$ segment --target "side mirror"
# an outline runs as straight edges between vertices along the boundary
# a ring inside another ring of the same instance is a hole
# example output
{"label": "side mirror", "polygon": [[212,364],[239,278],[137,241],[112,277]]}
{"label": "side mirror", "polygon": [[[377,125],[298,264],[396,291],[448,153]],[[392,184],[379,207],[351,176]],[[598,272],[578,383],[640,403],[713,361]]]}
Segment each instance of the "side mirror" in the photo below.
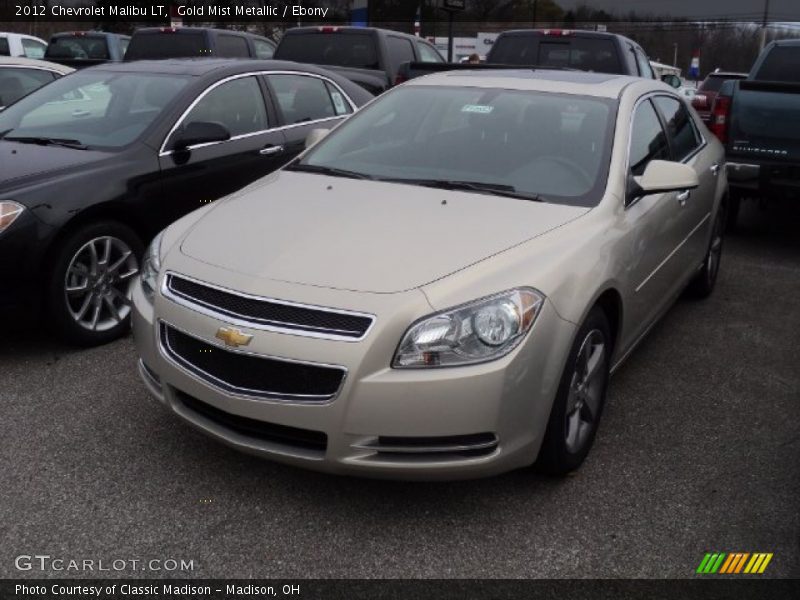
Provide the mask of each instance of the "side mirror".
{"label": "side mirror", "polygon": [[643,196],[652,194],[686,190],[698,187],[699,181],[697,174],[693,167],[685,164],[670,161],[658,160],[651,160],[641,177],[634,178],[636,196]]}
{"label": "side mirror", "polygon": [[175,150],[184,150],[189,147],[200,144],[223,141],[230,139],[230,132],[222,124],[215,122],[193,121],[177,131],[173,140],[172,147]]}
{"label": "side mirror", "polygon": [[305,139],[305,149],[312,147],[324,138],[330,133],[330,129],[318,128],[310,130]]}
{"label": "side mirror", "polygon": [[673,74],[666,74],[661,76],[661,80],[676,89],[681,87],[682,83],[679,77]]}

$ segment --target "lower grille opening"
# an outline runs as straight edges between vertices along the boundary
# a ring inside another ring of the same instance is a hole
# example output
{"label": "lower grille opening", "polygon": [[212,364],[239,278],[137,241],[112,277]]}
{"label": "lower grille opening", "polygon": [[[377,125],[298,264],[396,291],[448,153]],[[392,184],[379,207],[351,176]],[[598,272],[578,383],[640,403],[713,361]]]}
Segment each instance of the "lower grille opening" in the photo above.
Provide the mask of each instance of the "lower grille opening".
{"label": "lower grille opening", "polygon": [[498,443],[496,435],[492,433],[465,434],[464,435],[424,437],[381,436],[369,443],[358,445],[359,448],[373,450],[380,456],[410,459],[439,459],[482,456],[490,454],[496,450]]}
{"label": "lower grille opening", "polygon": [[341,367],[303,363],[286,359],[244,354],[213,345],[161,322],[161,342],[165,352],[174,361],[208,383],[231,393],[259,397],[284,399],[299,402],[322,402],[334,397],[344,381],[345,370]]}
{"label": "lower grille opening", "polygon": [[225,428],[240,434],[267,442],[324,453],[327,447],[327,435],[322,432],[269,423],[229,413],[201,401],[187,394],[176,390],[177,399],[188,409],[204,417]]}

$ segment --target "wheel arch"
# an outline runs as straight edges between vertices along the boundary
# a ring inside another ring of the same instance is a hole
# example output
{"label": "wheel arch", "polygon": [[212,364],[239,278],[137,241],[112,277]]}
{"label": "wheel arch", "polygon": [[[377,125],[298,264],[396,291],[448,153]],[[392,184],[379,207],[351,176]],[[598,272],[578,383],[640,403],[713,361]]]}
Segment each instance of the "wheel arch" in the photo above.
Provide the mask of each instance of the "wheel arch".
{"label": "wheel arch", "polygon": [[131,228],[145,246],[154,233],[136,213],[120,204],[109,202],[96,204],[78,212],[62,225],[59,230],[50,242],[45,252],[43,264],[45,271],[49,271],[53,266],[58,250],[66,239],[80,228],[97,222],[108,221],[113,221]]}
{"label": "wheel arch", "polygon": [[586,315],[596,306],[602,309],[608,320],[612,338],[612,348],[616,351],[618,343],[621,338],[623,319],[623,301],[620,293],[615,287],[611,286],[599,292],[594,301],[586,311]]}

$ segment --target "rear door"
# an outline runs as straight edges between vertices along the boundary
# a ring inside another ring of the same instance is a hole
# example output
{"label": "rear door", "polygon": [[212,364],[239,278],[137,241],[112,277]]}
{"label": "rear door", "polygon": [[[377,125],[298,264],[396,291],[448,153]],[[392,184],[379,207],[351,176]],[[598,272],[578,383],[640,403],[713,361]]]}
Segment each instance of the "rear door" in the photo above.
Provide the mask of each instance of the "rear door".
{"label": "rear door", "polygon": [[670,144],[672,161],[686,164],[694,168],[699,177],[699,185],[696,189],[687,191],[685,201],[678,203],[680,209],[678,215],[680,227],[682,231],[682,244],[673,259],[682,264],[683,278],[688,277],[700,264],[705,256],[712,223],[711,217],[720,169],[724,166],[715,161],[690,114],[683,102],[675,98],[667,96],[655,96],[654,102],[664,121]]}
{"label": "rear door", "polygon": [[[174,218],[231,193],[274,170],[284,162],[283,151],[285,140],[283,133],[278,129],[274,112],[268,104],[257,74],[228,78],[211,86],[196,99],[194,104],[178,121],[165,142],[159,157],[163,181],[164,201],[169,203]],[[230,140],[194,146],[182,151],[176,151],[172,145],[184,127],[194,121],[221,123],[231,134]]]}
{"label": "rear door", "polygon": [[306,136],[314,128],[330,128],[354,111],[349,99],[340,88],[328,79],[310,74],[292,73],[275,73],[266,75],[267,83],[277,109],[281,123],[284,127],[285,142],[284,163],[304,150]]}

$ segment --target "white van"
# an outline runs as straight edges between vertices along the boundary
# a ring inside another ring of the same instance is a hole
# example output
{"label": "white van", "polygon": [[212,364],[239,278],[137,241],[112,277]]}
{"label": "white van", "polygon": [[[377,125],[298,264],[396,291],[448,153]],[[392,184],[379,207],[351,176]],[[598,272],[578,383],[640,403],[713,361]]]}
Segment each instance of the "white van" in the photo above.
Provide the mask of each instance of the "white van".
{"label": "white van", "polygon": [[5,32],[0,32],[0,56],[23,57],[38,59],[43,59],[47,46],[47,42],[37,37],[24,34]]}

